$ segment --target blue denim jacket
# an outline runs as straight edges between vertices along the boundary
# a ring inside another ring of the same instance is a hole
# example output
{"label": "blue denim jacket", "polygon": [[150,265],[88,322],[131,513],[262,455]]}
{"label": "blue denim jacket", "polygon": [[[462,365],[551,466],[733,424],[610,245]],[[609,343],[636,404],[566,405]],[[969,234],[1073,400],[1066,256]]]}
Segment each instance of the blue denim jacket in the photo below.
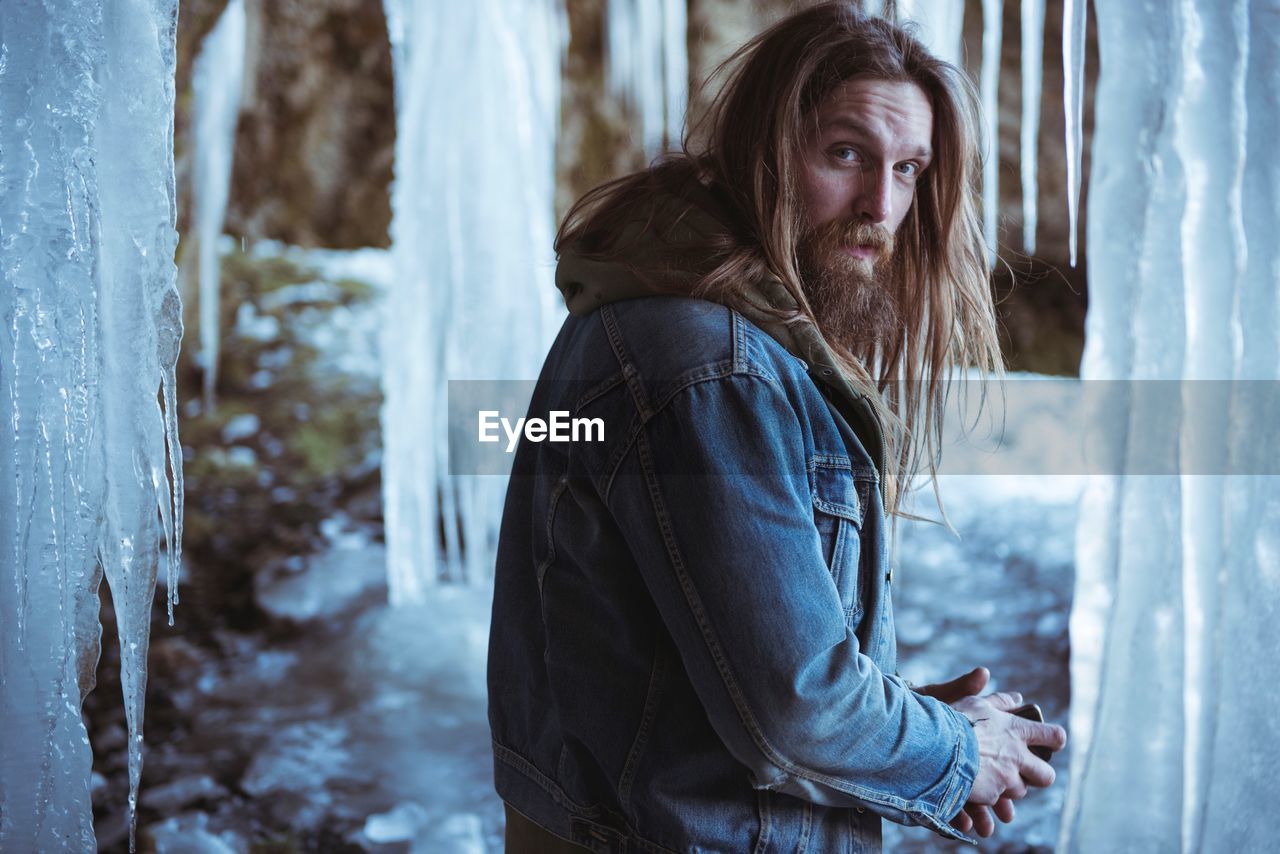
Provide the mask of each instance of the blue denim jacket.
{"label": "blue denim jacket", "polygon": [[520,443],[506,500],[497,562],[488,672],[496,789],[509,805],[557,835],[597,851],[846,852],[880,849],[880,816],[966,840],[947,823],[966,801],[979,765],[976,739],[966,718],[938,701],[912,692],[898,676],[881,494],[873,459],[804,363],[739,314],[718,304],[680,297],[649,297],[610,303],[588,315],[568,317],[546,360],[530,406],[530,416],[557,410],[604,421],[603,441]]}

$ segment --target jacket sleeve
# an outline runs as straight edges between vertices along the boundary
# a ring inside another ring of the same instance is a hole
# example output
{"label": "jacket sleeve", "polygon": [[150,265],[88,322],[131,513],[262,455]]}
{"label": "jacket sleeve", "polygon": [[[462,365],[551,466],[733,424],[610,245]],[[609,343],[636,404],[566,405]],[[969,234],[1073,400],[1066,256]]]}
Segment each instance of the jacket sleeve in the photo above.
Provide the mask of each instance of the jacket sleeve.
{"label": "jacket sleeve", "polygon": [[978,768],[977,740],[966,718],[942,703],[909,690],[899,677],[886,675],[860,650],[855,634],[848,629],[814,521],[801,426],[791,402],[776,380],[764,374],[737,373],[689,385],[648,418],[613,476],[606,496],[711,722],[727,749],[749,769],[754,785],[831,806],[865,807],[901,824],[922,824],[950,837],[972,841],[947,824],[966,802]]}

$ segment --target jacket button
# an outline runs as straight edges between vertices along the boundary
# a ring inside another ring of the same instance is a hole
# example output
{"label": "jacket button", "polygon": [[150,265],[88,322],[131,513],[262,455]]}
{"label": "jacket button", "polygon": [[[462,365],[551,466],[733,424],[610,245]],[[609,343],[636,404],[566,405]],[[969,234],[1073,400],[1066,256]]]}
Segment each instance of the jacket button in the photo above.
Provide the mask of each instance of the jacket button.
{"label": "jacket button", "polygon": [[864,814],[866,809],[860,806],[856,808],[856,809],[859,814]]}

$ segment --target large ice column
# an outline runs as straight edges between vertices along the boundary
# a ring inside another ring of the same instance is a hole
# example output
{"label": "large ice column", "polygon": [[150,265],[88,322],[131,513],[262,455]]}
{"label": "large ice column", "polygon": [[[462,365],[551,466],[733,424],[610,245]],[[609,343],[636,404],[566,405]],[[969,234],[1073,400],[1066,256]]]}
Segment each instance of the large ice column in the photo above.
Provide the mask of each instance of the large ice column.
{"label": "large ice column", "polygon": [[453,379],[533,379],[564,313],[553,285],[553,190],[561,60],[567,36],[563,9],[557,0],[481,0],[465,3],[420,4],[407,0],[385,0],[396,72],[397,142],[392,234],[395,281],[387,299],[384,329],[383,488],[390,596],[395,603],[421,600],[436,580],[474,578],[491,573],[505,479],[495,476],[449,475],[447,462],[447,382]]}
{"label": "large ice column", "polygon": [[688,97],[687,0],[608,0],[605,17],[606,75],[610,90],[633,110],[639,123],[642,143],[648,157],[652,157],[667,149],[679,147]]}
{"label": "large ice column", "polygon": [[[1274,72],[1280,53],[1280,16],[1274,2],[1185,0],[1163,17],[1127,0],[1106,0],[1095,5],[1101,64],[1089,205],[1090,301],[1083,375],[1092,380],[1132,380],[1101,396],[1095,424],[1121,466],[1136,455],[1193,470],[1178,476],[1096,476],[1082,506],[1072,636],[1072,784],[1063,818],[1060,850],[1263,851],[1272,837],[1268,815],[1280,792],[1264,746],[1280,742],[1275,706],[1280,697],[1280,524],[1280,477],[1251,475],[1247,454],[1278,425],[1280,255],[1274,238],[1280,223],[1280,166],[1272,151],[1280,115]],[[1150,447],[1162,424],[1181,424],[1181,431]],[[1264,381],[1270,409],[1259,405],[1258,387],[1241,380]],[[1159,380],[1183,380],[1180,396]]]}
{"label": "large ice column", "polygon": [[194,224],[198,251],[200,360],[203,367],[203,397],[206,410],[212,409],[219,354],[220,257],[219,246],[229,195],[235,133],[242,89],[245,53],[246,19],[244,0],[230,0],[212,31],[205,39],[194,64],[192,83],[194,146],[193,189]]}
{"label": "large ice column", "polygon": [[174,254],[173,112],[176,0],[70,0],[58,5],[16,2],[0,3],[0,302],[6,330],[0,337],[0,415],[5,425],[0,452],[0,520],[6,552],[0,587],[0,721],[0,851],[81,851],[94,849],[89,786],[91,755],[79,704],[93,685],[100,634],[97,587],[105,568],[119,622],[133,801],[141,767],[142,708],[150,610],[163,538],[168,540],[172,592],[181,530],[181,478],[175,418],[174,371],[182,327]]}

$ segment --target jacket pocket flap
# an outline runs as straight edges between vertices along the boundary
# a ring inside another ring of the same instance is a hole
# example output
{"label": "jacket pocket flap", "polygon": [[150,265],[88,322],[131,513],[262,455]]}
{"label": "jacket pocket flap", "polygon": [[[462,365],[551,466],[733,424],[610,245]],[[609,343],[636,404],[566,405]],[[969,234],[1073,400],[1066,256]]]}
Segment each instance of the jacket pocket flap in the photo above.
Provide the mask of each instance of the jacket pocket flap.
{"label": "jacket pocket flap", "polygon": [[830,465],[819,461],[814,465],[811,476],[811,484],[814,506],[819,510],[829,514],[845,518],[860,526],[862,521],[862,510],[863,504],[858,489],[858,483],[851,470],[847,467]]}

